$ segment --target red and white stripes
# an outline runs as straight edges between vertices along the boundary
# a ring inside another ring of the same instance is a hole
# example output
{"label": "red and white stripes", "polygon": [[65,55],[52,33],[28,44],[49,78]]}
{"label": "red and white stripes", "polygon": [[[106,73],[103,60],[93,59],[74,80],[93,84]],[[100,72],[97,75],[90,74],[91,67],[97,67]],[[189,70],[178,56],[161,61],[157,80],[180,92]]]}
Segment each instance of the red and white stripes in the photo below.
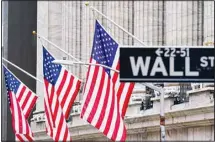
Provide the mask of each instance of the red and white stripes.
{"label": "red and white stripes", "polygon": [[[119,83],[119,77],[118,73],[111,71],[111,78],[105,71],[103,67],[94,66],[90,66],[87,75],[87,80],[85,86],[84,101],[82,107],[81,118],[88,121],[92,125],[101,131],[105,135],[109,138],[116,141],[124,141],[126,138],[126,129],[123,120],[133,88],[134,84],[127,83],[125,84]],[[117,51],[114,61],[113,67],[119,70],[118,56],[119,56]],[[89,61],[92,63],[97,63],[93,58]]]}
{"label": "red and white stripes", "polygon": [[[123,118],[125,117],[123,116],[125,116],[129,101],[134,87],[134,83],[120,83],[119,78],[119,73],[112,71],[111,72],[112,79],[115,84],[115,88],[117,96],[119,102],[120,112]],[[118,70],[120,69],[119,56],[119,49],[117,49],[114,61],[112,67],[114,69]]]}
{"label": "red and white stripes", "polygon": [[60,105],[60,103],[58,99],[58,95],[56,94],[54,86],[44,79],[45,87],[45,93],[44,102],[46,118],[46,126],[47,134],[51,137],[56,141],[71,141],[70,135],[69,131],[63,111]]}
{"label": "red and white stripes", "polygon": [[[17,100],[16,95],[11,91],[8,92],[10,97],[11,103],[10,108],[12,115],[12,125],[14,129],[15,133],[16,134],[20,134],[15,138],[17,138],[21,141],[24,141],[24,139],[28,139],[30,140],[28,141],[33,140],[33,134],[28,123],[27,119],[25,117],[24,113],[22,111],[18,101]],[[22,136],[19,136],[20,135]]]}
{"label": "red and white stripes", "polygon": [[23,84],[20,84],[20,85],[17,91],[16,96],[17,100],[19,103],[21,107],[22,111],[25,116],[25,117],[27,120],[29,116],[32,110],[32,109],[36,103],[37,97],[34,93]]}
{"label": "red and white stripes", "polygon": [[56,94],[58,95],[61,106],[63,110],[63,112],[66,118],[66,120],[69,116],[72,105],[74,102],[78,94],[79,88],[80,90],[81,81],[76,77],[70,73],[62,67],[60,74],[57,81],[55,85]]}

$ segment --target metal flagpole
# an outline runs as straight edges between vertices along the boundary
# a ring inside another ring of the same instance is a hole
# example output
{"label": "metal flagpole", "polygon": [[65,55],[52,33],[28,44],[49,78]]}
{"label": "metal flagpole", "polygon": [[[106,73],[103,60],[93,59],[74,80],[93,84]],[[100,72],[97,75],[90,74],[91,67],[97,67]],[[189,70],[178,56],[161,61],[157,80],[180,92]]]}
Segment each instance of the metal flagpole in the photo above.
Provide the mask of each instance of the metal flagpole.
{"label": "metal flagpole", "polygon": [[6,59],[2,57],[3,60],[16,68],[24,73],[37,81],[41,83],[43,83],[43,81],[42,81],[31,74],[19,67]]}
{"label": "metal flagpole", "polygon": [[[73,59],[78,62],[82,63],[84,62],[82,62],[78,59],[73,56],[64,50],[62,49],[58,46],[44,37],[37,33],[36,32],[36,31],[31,32],[34,34],[32,35],[38,35],[36,36],[40,39],[41,38],[49,43],[59,50],[63,52],[69,56]],[[85,66],[87,67],[86,64]]]}
{"label": "metal flagpole", "polygon": [[[12,73],[10,70],[10,72],[15,78],[21,82],[22,82],[19,78],[15,77],[17,76],[13,74],[15,73]],[[3,66],[9,70],[4,63],[3,62]],[[34,93],[37,97],[41,97],[39,96],[35,93]],[[10,64],[10,63],[9,62],[9,64]],[[32,92],[33,92],[33,91],[32,90]]]}
{"label": "metal flagpole", "polygon": [[88,63],[80,62],[76,62],[65,60],[55,60],[51,62],[54,62],[52,63],[62,64],[69,65],[78,64],[83,65],[96,66],[100,66],[114,71],[118,73],[119,73],[119,70],[117,70],[102,64]]}
{"label": "metal flagpole", "polygon": [[89,6],[90,9],[93,9],[91,10],[95,11],[104,17],[118,27],[129,35],[133,38],[135,39],[140,43],[145,46],[147,45],[136,37],[121,26],[116,23],[108,17],[101,12],[95,8],[91,6],[90,7],[89,4],[89,2],[86,2],[85,5],[88,6]]}
{"label": "metal flagpole", "polygon": [[[161,95],[160,96],[160,139],[161,141],[165,141],[165,122],[164,107],[164,93],[163,89],[159,89],[156,91],[159,91]],[[92,11],[95,11],[108,20],[123,31],[129,35],[133,38],[137,40],[140,43],[145,46],[147,46],[147,45],[135,36],[129,32],[121,26],[116,23],[108,17],[98,10],[92,6],[89,6],[89,2],[86,2],[85,4],[87,7],[88,5],[91,10],[92,8]],[[157,86],[151,85],[147,84],[149,83],[144,83],[146,87],[147,85],[148,87],[153,89],[156,90],[155,87]]]}
{"label": "metal flagpole", "polygon": [[160,105],[161,103],[160,112],[160,141],[165,141],[165,122],[164,107],[164,91],[162,88],[160,91],[161,95],[160,96]]}

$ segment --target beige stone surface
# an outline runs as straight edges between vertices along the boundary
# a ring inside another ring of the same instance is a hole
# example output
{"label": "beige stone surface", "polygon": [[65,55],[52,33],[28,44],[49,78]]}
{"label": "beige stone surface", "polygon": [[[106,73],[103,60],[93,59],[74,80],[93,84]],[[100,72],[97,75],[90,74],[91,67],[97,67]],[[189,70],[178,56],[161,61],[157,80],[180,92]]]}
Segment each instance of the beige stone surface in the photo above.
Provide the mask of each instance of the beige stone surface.
{"label": "beige stone surface", "polygon": [[[205,10],[201,10],[202,4],[201,2],[187,1],[167,1],[164,3],[160,1],[91,1],[90,4],[105,14],[118,24],[126,29],[148,45],[162,45],[162,41],[166,45],[201,45],[200,40],[202,36],[202,31],[201,27],[202,23],[202,11],[204,15],[204,41],[214,40],[214,2],[205,1],[203,6]],[[61,48],[65,50],[78,59],[83,61],[88,62],[90,57],[92,46],[95,19],[98,19],[118,43],[122,45],[139,45],[141,44],[134,40],[127,34],[98,14],[92,11],[86,6],[84,1],[38,1],[38,25],[37,32]],[[42,40],[42,42],[50,51],[54,55],[56,59],[62,59],[73,60],[69,56],[56,49],[50,44]],[[73,74],[85,80],[87,68],[83,66],[75,65],[73,66],[66,66]],[[38,40],[37,57],[37,77],[42,78],[42,63],[41,44]],[[37,111],[44,110],[41,107],[43,96],[43,86],[38,81],[37,86],[37,94],[41,96],[38,103]],[[77,101],[81,100],[82,96],[78,94]],[[163,19],[163,10],[164,12],[164,22]]]}
{"label": "beige stone surface", "polygon": [[[166,121],[165,119],[166,136],[166,140],[194,140],[198,140],[207,141],[205,140],[214,141],[214,101],[209,102],[210,98],[204,96],[214,95],[210,93],[211,88],[207,88],[202,91],[197,91],[193,93],[190,96],[191,99],[189,101],[193,98],[198,99],[203,101],[197,105],[193,101],[180,104],[176,105],[165,105],[165,113]],[[128,137],[127,135],[127,140],[151,140],[159,140],[159,126],[160,122],[159,117],[159,107],[153,104],[153,108],[141,111],[139,111],[140,103],[136,103],[134,104],[130,104],[127,111],[125,121]],[[80,110],[76,113],[71,114],[72,118],[68,123],[70,129],[71,135],[73,140],[106,140],[108,139],[104,136],[96,129],[80,118]],[[40,119],[35,119],[31,122],[31,126],[37,140],[47,140],[51,138],[45,134],[45,129],[44,120],[44,115],[45,114],[41,113],[34,116]],[[166,98],[164,103],[166,104],[172,101],[172,98]],[[153,100],[158,103],[158,100]],[[205,97],[205,100],[201,99]]]}
{"label": "beige stone surface", "polygon": [[[201,38],[203,36],[203,42],[214,41],[214,1],[204,1],[203,10],[201,9],[202,3],[190,1],[166,1],[163,6],[162,1],[91,1],[89,3],[102,12],[143,41],[148,45],[173,45],[202,45]],[[114,25],[96,13],[94,13],[84,5],[84,1],[38,1],[37,32],[41,35],[68,52],[75,57],[83,61],[88,62],[90,57],[93,39],[95,18],[99,20],[107,30],[120,45],[141,45]],[[173,105],[173,100],[169,98],[165,99],[166,105],[165,111],[167,112],[167,120],[169,128],[166,132],[168,140],[214,140],[214,129],[212,108],[203,107],[214,103],[213,96],[208,91],[204,92],[191,94],[189,98],[189,102],[177,105]],[[154,101],[154,105],[152,109],[138,113],[138,105],[130,105],[127,116],[136,114],[144,117],[144,119],[137,117],[134,124],[127,126],[129,127],[128,140],[159,140],[159,101]],[[90,140],[95,140],[108,140],[86,123],[79,119],[78,114],[73,114],[73,121],[70,122],[71,128],[71,132],[75,139]],[[53,55],[57,59],[64,59],[71,60],[73,59],[56,49],[50,44],[43,40],[37,40],[37,77],[42,80],[42,47],[41,42]],[[75,75],[84,80],[86,76],[87,69],[82,66],[77,65],[73,66],[64,66],[68,69]],[[43,84],[37,82],[37,94],[40,96],[36,106],[37,112],[43,111],[43,99],[44,93],[43,88]],[[43,121],[32,125],[38,139],[47,139],[47,135],[42,130],[44,127]],[[202,11],[204,15],[204,24],[203,28],[204,32],[202,32]],[[82,99],[82,95],[78,94],[77,102]],[[190,107],[196,108],[191,111],[184,111]],[[162,15],[164,9],[164,18],[165,22],[163,22]],[[88,129],[91,133],[91,128],[93,134],[88,134]],[[138,122],[138,120],[143,120],[147,122]]]}

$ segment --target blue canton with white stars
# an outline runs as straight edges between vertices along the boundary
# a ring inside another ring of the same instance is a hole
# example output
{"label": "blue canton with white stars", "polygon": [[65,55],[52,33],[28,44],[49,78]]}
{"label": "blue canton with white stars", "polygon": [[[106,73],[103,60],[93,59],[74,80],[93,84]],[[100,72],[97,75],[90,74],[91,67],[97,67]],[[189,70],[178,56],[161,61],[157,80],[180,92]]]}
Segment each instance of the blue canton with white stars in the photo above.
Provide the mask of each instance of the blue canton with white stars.
{"label": "blue canton with white stars", "polygon": [[16,94],[19,87],[21,83],[21,82],[14,77],[11,73],[12,72],[8,71],[4,66],[3,69],[4,67],[5,82],[7,91],[8,99],[9,104],[10,104],[10,100],[9,91],[15,92],[13,93]]}
{"label": "blue canton with white stars", "polygon": [[43,69],[44,77],[47,81],[53,85],[55,85],[55,83],[56,83],[60,73],[62,66],[58,64],[52,63],[53,60],[55,60],[53,56],[43,47]]}
{"label": "blue canton with white stars", "polygon": [[[118,47],[118,45],[110,36],[103,28],[98,22],[96,19],[96,21],[94,37],[92,53],[92,58],[98,62],[96,63],[102,64],[107,66],[112,67],[113,61],[115,57],[116,52]],[[105,70],[108,74],[110,77],[110,69],[105,68]]]}

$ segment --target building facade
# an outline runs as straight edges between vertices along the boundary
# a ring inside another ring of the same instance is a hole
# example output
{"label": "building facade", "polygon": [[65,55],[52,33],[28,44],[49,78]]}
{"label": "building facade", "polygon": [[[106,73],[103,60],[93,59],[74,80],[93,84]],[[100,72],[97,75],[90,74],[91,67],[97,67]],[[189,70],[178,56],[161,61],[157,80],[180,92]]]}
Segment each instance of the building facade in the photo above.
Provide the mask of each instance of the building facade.
{"label": "building facade", "polygon": [[[179,104],[174,104],[174,98],[169,97],[165,97],[164,104],[165,102],[165,115],[166,119],[165,123],[166,135],[166,141],[176,141],[174,140],[182,141],[214,141],[214,87],[208,87],[206,88],[197,90],[193,90],[188,92],[189,97],[189,101]],[[159,98],[151,98],[153,103],[153,107],[142,110],[140,109],[141,105],[141,102],[134,98],[131,98],[131,102],[126,113],[126,117],[124,121],[127,129],[127,141],[160,141],[160,122],[159,118],[160,106]],[[111,141],[105,137],[105,136],[92,126],[87,123],[80,118],[80,106],[74,109],[75,111],[71,115],[71,120],[67,123],[71,134],[72,140],[83,141]],[[43,112],[34,116],[31,121],[31,127],[34,133],[35,139],[40,141],[43,140],[47,141],[52,140],[45,132],[45,116]],[[138,92],[134,92],[133,91],[134,95]]]}
{"label": "building facade", "polygon": [[[58,59],[72,60],[72,58],[56,49],[53,45],[42,39],[37,41],[31,34],[34,29],[39,34],[60,47],[78,59],[84,62],[89,62],[92,47],[95,19],[99,20],[106,29],[120,45],[134,45],[143,46],[139,43],[103,17],[86,6],[84,1],[22,1],[18,2],[12,1],[3,1],[3,35],[2,56],[34,75],[43,81],[42,70],[42,44]],[[182,45],[193,46],[214,44],[214,1],[132,1],[90,1],[89,5],[93,6],[148,45],[161,46],[178,46]],[[204,140],[214,141],[214,90],[205,84],[195,84],[163,83],[166,92],[176,91],[180,90],[181,96],[186,94],[187,100],[183,102],[175,103],[176,98],[170,95],[165,95],[166,135],[167,140]],[[145,86],[139,84],[136,85],[131,98],[125,121],[128,132],[127,140],[159,140],[159,99]],[[10,66],[8,66],[12,71],[18,77],[32,90],[39,96],[30,126],[35,134],[35,140],[52,140],[45,132],[43,98],[43,85]],[[73,107],[70,119],[68,123],[73,140],[109,140],[94,128],[79,118],[80,110],[80,104]],[[14,140],[14,136],[12,130],[10,113],[8,108],[6,94],[2,98],[2,124],[5,131],[2,131],[2,140]],[[85,81],[87,68],[77,65],[65,67],[81,79]],[[81,102],[83,96],[80,93],[76,101]],[[3,80],[2,94],[6,93]],[[191,89],[195,89],[188,92]]]}
{"label": "building facade", "polygon": [[[91,1],[89,4],[97,9],[106,15],[114,21],[136,36],[139,39],[148,45],[161,46],[177,46],[183,45],[192,46],[200,46],[207,42],[214,42],[214,3],[211,1]],[[86,7],[84,1],[38,1],[37,16],[38,16],[37,25],[37,32],[41,35],[60,47],[78,59],[84,62],[89,62],[92,46],[95,20],[98,19],[115,40],[121,45],[142,45],[132,38],[113,24],[97,13],[92,11],[89,7]],[[42,40],[42,44],[49,49],[56,59],[61,59],[72,60],[72,58],[63,53],[47,42]],[[41,41],[37,40],[37,77],[42,79],[42,48]],[[87,68],[79,65],[75,65],[73,66],[66,66],[72,73],[85,81]],[[37,81],[37,94],[43,94],[43,85]],[[43,110],[42,105],[43,101],[41,96],[37,108],[37,112]],[[183,90],[192,87],[182,87],[186,85],[181,85],[181,91],[184,92]],[[82,101],[82,95],[78,95],[77,101]]]}
{"label": "building facade", "polygon": [[[29,34],[36,29],[39,34],[60,47],[78,59],[85,62],[89,62],[92,47],[95,19],[99,20],[106,29],[120,45],[135,45],[142,46],[136,40],[102,17],[85,6],[85,2],[79,1],[37,1],[33,3],[18,4],[5,4],[8,8],[5,13],[12,16],[5,17],[6,25],[4,22],[4,43],[3,47],[4,57],[8,59],[43,80],[42,63],[42,44],[58,59],[72,60],[72,58],[56,49],[55,47],[42,39],[34,43],[33,37]],[[203,45],[209,42],[214,42],[214,3],[211,1],[91,1],[90,4],[130,32],[142,41],[148,45],[161,46],[178,46],[183,45],[192,46]],[[166,123],[167,129],[166,134],[167,140],[214,140],[214,93],[212,88],[203,89],[205,85],[201,85],[203,88],[189,93],[187,101],[179,104],[174,104],[175,98],[165,95],[165,105]],[[155,96],[151,97],[152,94],[148,93],[147,88],[140,85],[136,85],[131,98],[125,121],[128,132],[128,140],[159,140],[159,99]],[[36,140],[52,140],[45,132],[44,120],[43,93],[43,84],[30,79],[21,73],[13,70],[19,77],[24,78],[23,82],[29,84],[29,87],[39,95],[34,116],[31,120],[31,126],[35,134]],[[71,112],[71,120],[68,122],[73,140],[108,140],[94,128],[79,118],[80,110],[80,106],[76,105]],[[87,68],[77,65],[72,66],[66,66],[72,73],[85,81]],[[167,91],[172,91],[167,87],[174,86],[177,91],[180,84],[176,83],[172,84],[163,84]],[[190,85],[184,85],[179,89],[183,94],[187,94],[187,90],[191,90]],[[81,102],[83,96],[80,93],[76,101]],[[11,128],[9,121],[2,124]],[[15,55],[24,55],[23,58],[17,59]],[[16,32],[18,39],[11,38]],[[12,137],[8,132],[7,137]],[[13,19],[8,17],[19,17]],[[6,117],[9,111],[5,112]],[[30,13],[26,13],[25,8]],[[19,48],[13,48],[18,45]],[[15,53],[10,55],[7,53]],[[25,33],[25,36],[20,36]],[[14,7],[19,9],[13,9]],[[21,29],[19,25],[22,25]]]}

